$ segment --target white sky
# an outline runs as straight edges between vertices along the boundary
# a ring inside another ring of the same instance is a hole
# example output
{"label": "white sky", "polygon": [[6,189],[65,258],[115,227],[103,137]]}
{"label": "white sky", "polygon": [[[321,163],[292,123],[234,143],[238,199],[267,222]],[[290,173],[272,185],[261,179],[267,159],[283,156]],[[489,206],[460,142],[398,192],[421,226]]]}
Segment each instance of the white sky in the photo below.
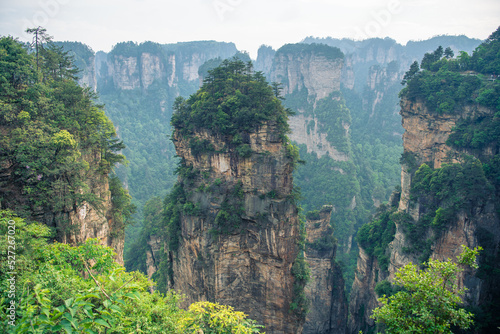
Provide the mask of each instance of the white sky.
{"label": "white sky", "polygon": [[296,43],[308,36],[363,39],[373,37],[390,37],[403,44],[410,40],[422,40],[437,35],[465,35],[476,38],[485,39],[500,26],[500,0],[494,0],[271,0],[54,0],[0,0],[0,35],[11,35],[22,40],[29,40],[23,31],[29,27],[43,26],[55,40],[79,41],[91,46],[94,51],[110,51],[114,44],[125,41],[171,43],[187,41],[208,40],[234,42],[239,50],[246,50],[255,59],[259,46],[263,44],[269,45],[276,49],[286,43]]}

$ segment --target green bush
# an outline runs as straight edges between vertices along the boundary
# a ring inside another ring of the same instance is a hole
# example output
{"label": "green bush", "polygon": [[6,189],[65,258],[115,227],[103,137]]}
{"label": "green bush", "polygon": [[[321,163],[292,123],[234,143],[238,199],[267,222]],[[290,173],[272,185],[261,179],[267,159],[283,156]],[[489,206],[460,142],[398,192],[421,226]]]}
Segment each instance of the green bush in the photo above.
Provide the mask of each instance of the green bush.
{"label": "green bush", "polygon": [[[244,314],[226,306],[208,303],[195,303],[186,312],[178,307],[181,297],[173,292],[162,294],[149,291],[151,283],[145,275],[137,272],[125,272],[123,267],[114,262],[114,252],[109,248],[98,244],[98,239],[91,239],[78,246],[73,246],[57,243],[48,244],[50,232],[46,226],[35,223],[29,224],[7,211],[0,211],[0,276],[1,280],[0,307],[0,332],[5,333],[106,333],[110,334],[127,333],[184,333],[199,329],[207,333],[259,333],[261,328]],[[17,256],[15,281],[16,285],[15,296],[10,295],[6,280],[12,276],[6,262],[8,246],[8,226],[15,226],[15,235]],[[11,320],[6,309],[12,305],[11,300],[16,304],[15,319]]]}

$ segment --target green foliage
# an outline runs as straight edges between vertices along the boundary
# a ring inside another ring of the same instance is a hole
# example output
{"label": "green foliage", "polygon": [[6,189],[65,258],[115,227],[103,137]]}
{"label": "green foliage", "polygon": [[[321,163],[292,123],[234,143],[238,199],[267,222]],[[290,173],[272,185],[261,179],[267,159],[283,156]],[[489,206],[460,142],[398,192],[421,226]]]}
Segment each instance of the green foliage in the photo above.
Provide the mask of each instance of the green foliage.
{"label": "green foliage", "polygon": [[236,147],[236,151],[241,158],[248,158],[252,155],[253,151],[251,148],[252,147],[248,144],[244,144]]}
{"label": "green foliage", "polygon": [[306,219],[309,220],[319,220],[320,218],[320,213],[319,215],[320,210],[311,210],[313,211],[308,211],[306,214]]}
{"label": "green foliage", "polygon": [[[56,215],[69,211],[86,201],[97,210],[101,209],[102,199],[93,191],[91,183],[97,180],[105,180],[107,175],[116,163],[124,162],[124,156],[115,152],[125,147],[116,137],[114,126],[104,114],[102,107],[95,102],[96,98],[95,94],[87,88],[81,88],[75,80],[76,71],[68,52],[49,43],[39,48],[36,54],[30,54],[19,41],[4,36],[0,41],[0,84],[2,88],[0,95],[0,124],[4,132],[0,142],[2,173],[10,176],[2,180],[1,194],[2,207],[12,208],[24,217],[34,217],[46,212],[52,212]],[[62,220],[58,225],[62,234],[67,227]]]}
{"label": "green foliage", "polygon": [[143,209],[143,219],[141,227],[141,233],[137,239],[133,241],[132,245],[128,249],[126,254],[124,254],[126,271],[139,271],[145,274],[147,273],[146,260],[147,249],[148,245],[147,242],[150,235],[157,235],[160,233],[163,219],[163,202],[161,198],[156,196],[147,201]]}
{"label": "green foliage", "polygon": [[384,323],[386,333],[451,333],[452,326],[467,330],[473,323],[472,314],[459,307],[462,301],[460,296],[464,294],[465,288],[459,289],[457,285],[457,275],[464,270],[459,265],[475,265],[475,259],[480,249],[471,250],[463,246],[464,252],[458,257],[458,264],[450,261],[429,260],[426,264],[427,268],[422,270],[411,263],[398,270],[395,275],[394,284],[404,289],[390,296],[383,296],[378,299],[382,306],[373,310],[372,318],[378,323]]}
{"label": "green foliage", "polygon": [[[172,292],[163,295],[157,292],[149,293],[150,283],[146,276],[137,272],[128,273],[113,260],[115,255],[110,248],[99,245],[97,240],[92,239],[76,247],[57,243],[49,244],[47,238],[50,234],[46,226],[35,223],[29,224],[7,211],[0,211],[0,252],[2,259],[0,266],[1,289],[0,300],[0,330],[4,333],[168,333],[191,333],[198,328],[207,333],[258,333],[261,327],[240,312],[235,312],[229,307],[207,303],[193,304],[187,312],[177,307],[182,297]],[[15,226],[16,256],[15,296],[10,296],[7,278],[11,278],[11,269],[7,269],[5,260],[9,243],[7,236],[8,226]],[[10,320],[7,308],[12,305],[11,300],[15,303],[15,321]]]}
{"label": "green foliage", "polygon": [[320,132],[327,134],[327,140],[339,151],[345,153],[350,153],[350,141],[346,127],[350,126],[351,122],[350,110],[347,107],[343,98],[339,92],[333,92],[329,96],[318,101],[314,110],[314,113],[317,119]]}
{"label": "green foliage", "polygon": [[305,285],[309,282],[310,278],[310,270],[307,262],[304,257],[303,252],[295,260],[293,264],[291,272],[294,278],[294,283],[293,285],[294,293],[291,305],[290,306],[290,310],[300,317],[304,319],[309,309],[310,301],[305,294],[304,289]]}
{"label": "green foliage", "polygon": [[336,240],[333,236],[333,229],[331,229],[329,234],[324,235],[317,239],[312,243],[307,243],[307,246],[311,248],[320,252],[330,251],[334,248],[336,244]]}
{"label": "green foliage", "polygon": [[489,183],[484,173],[483,166],[479,161],[468,160],[462,164],[445,164],[440,168],[432,169],[425,164],[422,164],[415,174],[414,181],[412,182],[411,195],[413,198],[427,196],[431,204],[436,204],[445,209],[449,208],[455,212],[461,209],[470,209],[484,203],[492,193],[493,188]]}
{"label": "green foliage", "polygon": [[[475,119],[463,119],[459,120],[453,129],[453,131],[447,139],[447,145],[460,149],[466,149],[481,150],[487,147],[498,138],[500,138],[500,112],[495,113],[482,116]],[[500,99],[500,89],[496,96]]]}
{"label": "green foliage", "polygon": [[174,127],[184,135],[191,133],[198,129],[206,129],[214,133],[231,136],[244,132],[253,132],[266,121],[274,121],[278,127],[279,135],[284,139],[286,134],[289,130],[287,122],[289,111],[282,106],[280,100],[275,96],[272,88],[266,81],[261,72],[253,72],[251,63],[246,63],[236,58],[230,60],[224,60],[219,67],[210,70],[201,88],[187,100],[178,97],[174,104],[174,112],[171,122]]}
{"label": "green foliage", "polygon": [[415,154],[413,152],[405,151],[401,154],[400,163],[401,165],[405,165],[409,169],[410,173],[412,173],[416,171],[419,166],[417,162]]}
{"label": "green foliage", "polygon": [[474,52],[471,61],[471,65],[472,69],[480,73],[489,74],[494,74],[498,75],[500,72],[500,26],[496,31],[491,34]]}
{"label": "green foliage", "polygon": [[388,270],[389,258],[387,254],[387,245],[393,240],[396,231],[395,222],[408,219],[407,214],[396,212],[396,208],[390,208],[382,206],[381,205],[375,218],[369,223],[364,225],[358,230],[356,238],[359,245],[361,247],[366,251],[368,255],[375,256],[381,269],[386,271]]}
{"label": "green foliage", "polygon": [[124,234],[125,226],[133,223],[132,217],[136,210],[135,205],[131,203],[131,197],[126,189],[124,189],[122,184],[118,177],[114,174],[109,177],[109,190],[110,188],[112,207],[111,212],[115,226],[122,226],[118,230]]}
{"label": "green foliage", "polygon": [[340,49],[336,47],[332,47],[325,44],[318,44],[314,43],[310,44],[300,43],[295,44],[286,44],[280,48],[276,51],[276,55],[285,54],[309,54],[313,53],[318,56],[322,56],[330,60],[344,59],[344,55]]}
{"label": "green foliage", "polygon": [[500,72],[500,63],[498,59],[500,52],[499,30],[497,29],[487,40],[476,49],[471,58],[467,53],[463,52],[454,60],[451,49],[447,48],[445,53],[440,45],[433,53],[426,53],[420,65],[422,72],[418,68],[418,64],[414,63],[406,74],[402,84],[408,84],[399,95],[414,101],[418,99],[422,100],[430,110],[439,114],[452,113],[463,105],[477,103],[500,110],[500,100],[499,96],[500,84],[494,77],[492,81],[480,74],[492,75]]}
{"label": "green foliage", "polygon": [[242,221],[241,217],[244,213],[244,195],[241,181],[232,187],[228,189],[225,196],[222,202],[220,209],[215,218],[215,227],[212,233],[220,233],[227,234],[238,229]]}
{"label": "green foliage", "polygon": [[214,146],[210,142],[210,141],[206,139],[200,140],[199,139],[195,137],[196,138],[191,138],[189,142],[190,147],[192,155],[194,156],[198,156],[201,154],[205,153],[214,152],[215,150]]}
{"label": "green foliage", "polygon": [[378,282],[375,287],[375,291],[377,295],[377,296],[381,297],[385,296],[389,297],[394,293],[392,285],[389,281],[385,280],[381,280],[383,281]]}
{"label": "green foliage", "polygon": [[[422,218],[416,222],[409,220],[403,222],[404,233],[411,246],[405,251],[420,253],[420,261],[425,261],[430,254],[430,246],[455,219],[457,214],[463,210],[470,212],[473,208],[480,207],[486,203],[494,193],[494,186],[486,177],[483,164],[476,160],[467,160],[461,164],[446,164],[439,168],[433,169],[423,163],[415,173],[410,194],[411,198],[426,204]],[[429,234],[430,230],[434,233]]]}
{"label": "green foliage", "polygon": [[248,319],[246,315],[242,312],[236,311],[231,307],[205,301],[192,304],[187,315],[182,321],[180,328],[183,333],[227,334],[245,334],[260,333],[260,329],[264,327],[259,325],[254,320]]}
{"label": "green foliage", "polygon": [[305,220],[302,214],[299,214],[299,226],[300,236],[298,242],[298,249],[299,251],[291,269],[291,273],[294,279],[293,284],[293,295],[292,302],[289,309],[300,318],[305,319],[309,309],[310,301],[307,297],[304,290],[306,285],[310,280],[310,270],[304,254],[306,247],[306,233]]}

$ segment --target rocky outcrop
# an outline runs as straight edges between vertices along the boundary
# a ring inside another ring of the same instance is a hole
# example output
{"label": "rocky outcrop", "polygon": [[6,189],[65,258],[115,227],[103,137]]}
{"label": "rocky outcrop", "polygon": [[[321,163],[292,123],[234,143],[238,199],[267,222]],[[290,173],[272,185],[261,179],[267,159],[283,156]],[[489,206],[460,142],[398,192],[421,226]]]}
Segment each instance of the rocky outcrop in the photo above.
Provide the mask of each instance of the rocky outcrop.
{"label": "rocky outcrop", "polygon": [[[99,151],[93,151],[92,153],[82,154],[82,158],[88,166],[84,183],[78,190],[83,194],[83,188],[90,189],[91,196],[97,198],[93,204],[86,201],[78,202],[69,196],[58,209],[41,206],[37,206],[24,214],[31,220],[42,223],[56,230],[55,239],[59,242],[75,245],[82,243],[91,238],[97,238],[101,244],[112,248],[116,253],[116,261],[123,265],[124,235],[123,225],[116,224],[113,218],[113,207],[107,173],[103,174],[99,169],[99,164],[101,160],[101,155]],[[2,208],[14,208],[26,203],[22,187],[18,187],[16,183],[16,177],[11,174],[15,166],[11,164],[1,164],[0,169],[0,179],[2,183],[2,194],[9,194],[10,198],[2,203]],[[60,197],[65,197],[64,192],[69,190],[62,185]]]}
{"label": "rocky outcrop", "polygon": [[339,161],[345,161],[349,160],[349,156],[346,153],[338,151],[327,139],[327,134],[320,131],[318,120],[313,115],[307,116],[300,114],[290,118],[289,125],[291,130],[290,139],[300,144],[306,144],[308,152],[315,152],[320,157],[327,155],[334,160]]}
{"label": "rocky outcrop", "polygon": [[309,266],[310,272],[310,281],[305,288],[305,292],[311,304],[307,315],[303,333],[308,334],[344,334],[346,329],[347,319],[347,303],[344,291],[344,282],[341,269],[335,262],[336,247],[333,236],[333,230],[330,223],[331,214],[333,209],[333,206],[324,206],[316,218],[306,221],[306,260]]}
{"label": "rocky outcrop", "polygon": [[220,57],[224,59],[229,57],[237,52],[236,47],[231,43],[222,43],[211,41],[192,42],[162,45],[150,42],[140,44],[128,43],[124,52],[122,47],[117,47],[108,54],[99,52],[96,56],[97,77],[102,89],[111,86],[115,89],[121,90],[148,89],[156,81],[161,82],[173,90],[174,94],[178,94],[179,86],[193,85],[195,90],[198,85],[198,68],[209,59]]}
{"label": "rocky outcrop", "polygon": [[[484,157],[498,150],[487,147],[481,151],[459,152],[445,143],[459,120],[467,119],[471,121],[494,112],[478,105],[466,105],[451,114],[439,114],[432,112],[420,101],[411,101],[403,99],[401,103],[402,124],[406,131],[403,136],[405,155],[405,162],[402,167],[401,188],[401,196],[398,206],[400,212],[408,213],[416,223],[427,213],[429,204],[419,198],[410,198],[410,191],[414,174],[417,167],[424,163],[438,169],[445,163],[453,163],[460,162],[459,156],[463,153]],[[494,200],[477,202],[472,208],[463,208],[456,212],[455,217],[440,234],[435,235],[433,230],[429,229],[425,238],[432,241],[429,253],[430,258],[442,260],[455,259],[461,252],[461,244],[471,248],[481,246],[487,249],[485,257],[490,259],[488,266],[499,266],[498,260],[498,245],[500,241],[500,220],[496,211]],[[381,270],[375,257],[367,255],[364,250],[360,249],[355,280],[352,289],[349,310],[349,333],[356,333],[360,330],[367,330],[375,325],[369,317],[372,309],[378,306],[376,299],[375,284],[385,279],[392,281],[397,270],[409,263],[419,263],[422,254],[406,250],[412,247],[404,232],[404,227],[396,222],[396,232],[393,240],[388,246],[386,252],[390,259],[387,271]],[[458,277],[458,286],[468,288],[464,300],[469,306],[476,307],[491,303],[493,292],[498,290],[497,283],[492,283],[489,278],[479,275],[475,270],[467,269]]]}
{"label": "rocky outcrop", "polygon": [[264,45],[262,45],[259,49],[257,58],[255,62],[255,68],[257,71],[261,71],[266,74],[269,74],[271,70],[273,64],[273,60],[276,52],[272,47]]}
{"label": "rocky outcrop", "polygon": [[342,74],[343,58],[330,58],[321,53],[309,52],[285,52],[278,50],[275,57],[271,71],[271,81],[275,82],[279,82],[283,84],[283,95],[291,94],[296,91],[307,90],[308,94],[313,100],[317,101],[328,96],[334,91],[340,90],[340,78]]}
{"label": "rocky outcrop", "polygon": [[89,57],[88,57],[85,62],[86,66],[85,67],[80,69],[79,77],[78,82],[81,86],[85,86],[91,88],[95,93],[97,89],[96,69],[95,66],[95,56],[93,55]]}
{"label": "rocky outcrop", "polygon": [[360,330],[375,326],[374,325],[374,320],[370,318],[371,310],[378,306],[377,297],[374,291],[380,271],[376,258],[370,256],[361,248],[359,248],[359,252],[355,277],[351,291],[349,304],[348,333],[358,334]]}
{"label": "rocky outcrop", "polygon": [[[171,288],[186,294],[185,305],[203,299],[233,306],[265,326],[266,333],[302,333],[302,320],[290,310],[294,297],[294,280],[291,270],[298,253],[299,225],[297,208],[290,198],[292,194],[292,163],[285,150],[274,123],[268,122],[253,133],[249,133],[243,140],[252,150],[251,156],[240,157],[235,150],[229,148],[229,139],[201,130],[195,133],[196,139],[209,141],[213,146],[214,150],[193,155],[188,139],[175,132],[173,139],[177,152],[185,167],[196,172],[190,180],[184,180],[183,187],[189,201],[198,205],[199,212],[181,215],[179,248],[168,254],[172,270]],[[230,224],[226,218],[234,214],[238,215],[237,223]]]}
{"label": "rocky outcrop", "polygon": [[[326,99],[334,99],[338,100],[338,96],[332,96],[340,90],[341,77],[350,75],[350,71],[344,71],[344,59],[342,53],[338,49],[325,46],[320,47],[314,46],[303,49],[301,44],[286,45],[277,51],[274,58],[269,76],[273,82],[278,82],[282,84],[282,93],[288,104],[292,104],[293,109],[299,113],[295,116],[289,118],[289,122],[291,130],[290,139],[299,144],[306,144],[308,152],[314,152],[320,157],[327,154],[336,161],[346,161],[350,159],[346,152],[335,147],[328,139],[328,134],[321,128],[329,128],[332,124],[323,124],[315,114],[318,101]],[[329,121],[335,124],[335,119],[339,116],[335,110],[330,110]],[[344,136],[348,135],[350,124],[342,120]]]}

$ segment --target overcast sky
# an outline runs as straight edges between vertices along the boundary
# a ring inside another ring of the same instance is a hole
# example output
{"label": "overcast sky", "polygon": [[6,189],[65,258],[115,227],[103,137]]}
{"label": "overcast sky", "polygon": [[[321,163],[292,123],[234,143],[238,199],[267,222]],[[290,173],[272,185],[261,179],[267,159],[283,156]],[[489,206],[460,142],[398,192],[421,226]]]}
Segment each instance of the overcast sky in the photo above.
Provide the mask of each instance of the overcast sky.
{"label": "overcast sky", "polygon": [[92,47],[94,51],[110,51],[113,45],[122,41],[172,43],[185,41],[208,40],[234,42],[239,50],[247,50],[254,59],[260,45],[265,44],[277,48],[287,43],[297,43],[307,36],[364,39],[372,37],[390,37],[403,44],[410,40],[422,40],[437,35],[464,35],[485,40],[500,24],[500,0],[494,0],[273,0],[56,0],[0,0],[0,35],[11,35],[22,40],[27,40],[24,30],[29,27],[43,26],[57,40],[80,41]]}

